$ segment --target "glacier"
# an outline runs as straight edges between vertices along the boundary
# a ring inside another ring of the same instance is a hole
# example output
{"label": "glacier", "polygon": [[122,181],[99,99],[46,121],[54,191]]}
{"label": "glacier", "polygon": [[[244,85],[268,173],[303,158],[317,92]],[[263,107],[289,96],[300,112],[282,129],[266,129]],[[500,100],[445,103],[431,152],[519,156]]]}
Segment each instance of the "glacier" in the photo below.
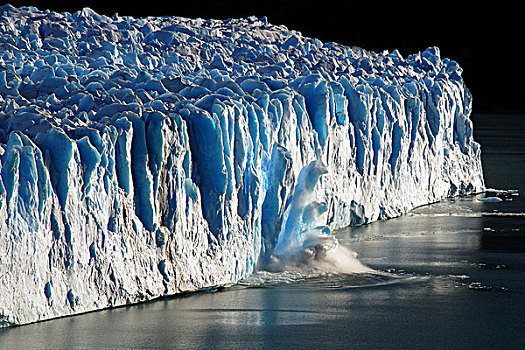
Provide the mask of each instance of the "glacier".
{"label": "glacier", "polygon": [[88,8],[71,14],[7,5],[0,9],[0,326],[16,325],[150,300],[180,292],[233,283],[285,256],[314,236],[329,239],[331,230],[401,215],[416,207],[452,196],[484,191],[479,144],[474,141],[471,121],[472,97],[461,76],[462,69],[457,62],[441,56],[436,46],[404,58],[397,50],[378,53],[311,38],[284,26],[270,24],[266,17],[222,20],[180,18],[171,16],[139,18],[100,15]]}

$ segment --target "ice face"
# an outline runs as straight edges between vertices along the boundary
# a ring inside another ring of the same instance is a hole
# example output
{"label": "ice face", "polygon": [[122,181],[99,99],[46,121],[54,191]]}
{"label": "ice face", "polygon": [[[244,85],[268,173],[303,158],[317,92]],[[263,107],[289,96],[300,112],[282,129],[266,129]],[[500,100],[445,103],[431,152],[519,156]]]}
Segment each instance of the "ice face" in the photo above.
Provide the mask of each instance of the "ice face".
{"label": "ice face", "polygon": [[348,261],[328,234],[333,229],[399,215],[419,205],[484,188],[478,144],[472,139],[471,96],[461,77],[461,67],[452,60],[441,58],[437,47],[403,58],[397,51],[376,53],[305,37],[299,33],[254,17],[221,21],[172,17],[137,18],[99,15],[88,8],[72,14],[2,6],[0,12],[0,325],[19,324],[146,300],[183,291],[234,282],[251,274],[255,267],[264,268],[293,254],[326,255],[328,268],[348,272],[355,260]]}

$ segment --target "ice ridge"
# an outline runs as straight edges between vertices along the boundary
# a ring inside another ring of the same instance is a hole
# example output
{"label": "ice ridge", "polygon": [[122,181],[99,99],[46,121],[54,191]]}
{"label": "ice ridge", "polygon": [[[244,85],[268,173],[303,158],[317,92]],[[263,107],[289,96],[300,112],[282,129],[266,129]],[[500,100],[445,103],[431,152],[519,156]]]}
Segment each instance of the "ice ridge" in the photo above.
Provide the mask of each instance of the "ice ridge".
{"label": "ice ridge", "polygon": [[[304,37],[299,32],[268,23],[267,18],[212,20],[165,17],[138,18],[100,15],[87,8],[72,14],[7,6],[0,7],[0,326],[13,325],[143,301],[175,293],[234,282],[251,274],[257,266],[265,267],[273,253],[286,252],[286,242],[293,242],[314,216],[328,230],[396,216],[424,203],[484,189],[479,146],[472,137],[471,96],[461,77],[462,70],[455,61],[441,58],[437,47],[403,58],[398,51],[378,53]],[[301,180],[301,172],[318,170]]]}

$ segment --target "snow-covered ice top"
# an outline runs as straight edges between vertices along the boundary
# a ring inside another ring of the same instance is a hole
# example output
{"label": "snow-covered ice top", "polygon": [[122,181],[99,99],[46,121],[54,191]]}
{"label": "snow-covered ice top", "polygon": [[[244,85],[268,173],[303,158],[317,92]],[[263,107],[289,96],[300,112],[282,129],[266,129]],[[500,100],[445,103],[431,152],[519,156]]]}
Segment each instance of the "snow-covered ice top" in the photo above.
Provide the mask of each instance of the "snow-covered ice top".
{"label": "snow-covered ice top", "polygon": [[[311,229],[326,233],[331,229],[396,216],[417,206],[450,196],[484,189],[479,146],[472,138],[471,97],[461,77],[462,70],[455,61],[441,58],[437,47],[403,58],[398,51],[377,53],[333,43],[325,43],[259,18],[212,20],[165,17],[138,18],[100,15],[87,8],[72,14],[6,6],[0,7],[0,282],[0,324],[16,324],[150,299],[182,291],[237,281],[269,263],[273,254],[281,255],[301,237],[311,237]],[[317,169],[313,176],[300,176],[310,170]]]}

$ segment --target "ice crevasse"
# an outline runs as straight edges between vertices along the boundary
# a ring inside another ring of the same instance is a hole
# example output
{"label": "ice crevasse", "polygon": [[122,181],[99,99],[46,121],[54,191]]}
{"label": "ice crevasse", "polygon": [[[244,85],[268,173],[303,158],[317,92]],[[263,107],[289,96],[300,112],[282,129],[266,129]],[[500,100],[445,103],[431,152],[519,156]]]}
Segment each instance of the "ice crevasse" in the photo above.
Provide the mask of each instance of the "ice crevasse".
{"label": "ice crevasse", "polygon": [[[441,57],[437,47],[403,58],[398,51],[377,53],[306,37],[285,27],[269,24],[266,18],[212,20],[165,17],[138,18],[100,15],[87,8],[72,14],[5,5],[0,12],[0,326],[14,325],[153,299],[161,296],[234,282],[251,274],[257,266],[262,267],[278,247],[295,238],[290,217],[297,221],[295,228],[309,225],[307,211],[317,211],[327,230],[398,216],[419,205],[484,189],[479,146],[472,138],[471,96],[461,77],[462,69],[455,61]],[[302,170],[316,173],[303,179],[313,200],[307,206],[294,203],[294,193]]]}

